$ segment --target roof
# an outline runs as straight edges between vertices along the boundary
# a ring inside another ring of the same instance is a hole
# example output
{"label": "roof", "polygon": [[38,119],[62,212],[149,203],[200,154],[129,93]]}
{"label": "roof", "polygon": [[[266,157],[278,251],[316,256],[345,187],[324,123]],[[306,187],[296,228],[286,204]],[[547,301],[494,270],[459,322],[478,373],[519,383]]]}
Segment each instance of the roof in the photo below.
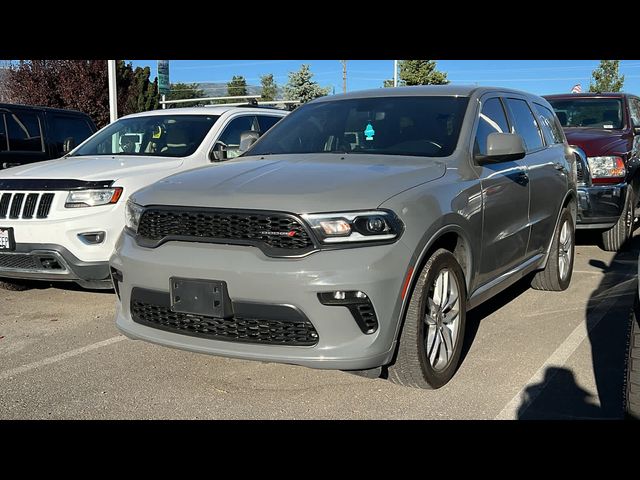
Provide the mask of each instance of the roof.
{"label": "roof", "polygon": [[0,109],[4,108],[9,109],[17,107],[22,108],[43,110],[54,113],[73,113],[88,116],[86,113],[73,109],[64,109],[34,105],[16,104],[4,103],[0,103]]}
{"label": "roof", "polygon": [[[244,113],[250,112],[264,114],[266,109],[258,107],[245,107],[218,105],[212,106],[190,107],[185,107],[166,109],[161,109],[142,112],[128,115],[120,118],[129,118],[143,116],[174,115],[221,115],[231,110],[241,111]],[[277,112],[288,113],[288,111],[276,109],[268,109],[267,112]]]}
{"label": "roof", "polygon": [[585,93],[566,93],[560,94],[544,95],[543,97],[547,99],[560,99],[583,98],[605,97],[614,98],[621,98],[630,95],[624,92],[604,92],[600,93],[594,92],[589,92]]}
{"label": "roof", "polygon": [[540,97],[523,91],[500,87],[469,85],[455,85],[449,84],[447,85],[404,86],[406,87],[381,88],[351,92],[344,94],[338,94],[324,97],[314,100],[314,102],[354,98],[405,96],[460,96],[467,97],[474,94],[481,95],[488,92],[516,93],[526,95],[533,97]]}

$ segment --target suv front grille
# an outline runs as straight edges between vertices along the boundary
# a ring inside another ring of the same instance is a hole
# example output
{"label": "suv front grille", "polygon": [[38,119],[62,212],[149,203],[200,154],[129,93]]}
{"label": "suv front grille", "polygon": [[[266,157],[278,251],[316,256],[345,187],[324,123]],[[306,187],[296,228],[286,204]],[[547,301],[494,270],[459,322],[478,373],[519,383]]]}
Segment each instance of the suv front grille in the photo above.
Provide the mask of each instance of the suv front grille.
{"label": "suv front grille", "polygon": [[276,256],[296,255],[305,253],[314,249],[314,244],[302,223],[290,214],[278,212],[267,212],[202,208],[168,207],[149,207],[142,215],[138,229],[138,241],[145,246],[156,246],[164,241],[173,240],[252,245],[260,247],[267,255]]}
{"label": "suv front grille", "polygon": [[13,192],[0,192],[0,219],[34,219],[34,213],[36,218],[43,219],[48,218],[55,193]]}
{"label": "suv front grille", "polygon": [[238,314],[229,318],[223,318],[174,312],[169,305],[169,295],[138,288],[133,288],[130,305],[132,321],[140,324],[174,333],[223,341],[278,345],[312,346],[318,343],[318,334],[311,322],[299,313],[296,320],[288,319],[257,318],[253,316]]}

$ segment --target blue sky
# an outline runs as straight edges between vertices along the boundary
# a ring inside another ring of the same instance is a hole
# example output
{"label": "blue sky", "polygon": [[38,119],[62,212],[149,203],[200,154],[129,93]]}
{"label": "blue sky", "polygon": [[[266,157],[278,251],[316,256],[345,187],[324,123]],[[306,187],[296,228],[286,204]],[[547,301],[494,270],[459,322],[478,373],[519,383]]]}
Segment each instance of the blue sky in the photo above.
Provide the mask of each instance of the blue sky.
{"label": "blue sky", "polygon": [[[599,65],[599,60],[438,60],[437,68],[447,73],[451,83],[501,86],[520,89],[541,95],[555,93],[569,92],[574,84],[581,83],[583,91],[587,91],[592,71]],[[170,60],[170,82],[228,82],[233,75],[243,75],[251,85],[259,85],[261,75],[272,73],[279,86],[287,83],[288,73],[299,69],[302,63],[310,64],[315,80],[322,86],[335,88],[336,93],[342,92],[342,65],[339,60]],[[347,60],[347,91],[381,87],[384,79],[393,77],[393,60]],[[640,60],[622,60],[619,69],[625,76],[624,90],[631,93],[640,94]],[[134,66],[151,66],[152,77],[156,76],[156,60],[134,60]]]}

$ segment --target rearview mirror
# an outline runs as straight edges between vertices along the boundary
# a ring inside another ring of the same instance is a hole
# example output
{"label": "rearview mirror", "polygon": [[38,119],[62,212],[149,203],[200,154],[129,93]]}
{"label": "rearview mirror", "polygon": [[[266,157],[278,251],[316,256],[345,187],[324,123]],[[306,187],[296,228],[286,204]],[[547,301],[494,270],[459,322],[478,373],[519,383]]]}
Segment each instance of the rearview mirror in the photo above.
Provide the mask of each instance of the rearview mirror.
{"label": "rearview mirror", "polygon": [[63,153],[65,154],[70,152],[76,146],[74,137],[69,137],[64,140],[63,145]]}
{"label": "rearview mirror", "polygon": [[240,140],[239,149],[240,152],[245,152],[252,145],[257,141],[260,136],[260,133],[255,131],[243,131],[240,136]]}
{"label": "rearview mirror", "polygon": [[495,132],[488,135],[486,147],[487,153],[484,155],[475,155],[476,162],[481,165],[489,163],[497,163],[507,161],[512,161],[524,158],[525,154],[525,148],[522,138],[519,134],[505,133],[499,133]]}

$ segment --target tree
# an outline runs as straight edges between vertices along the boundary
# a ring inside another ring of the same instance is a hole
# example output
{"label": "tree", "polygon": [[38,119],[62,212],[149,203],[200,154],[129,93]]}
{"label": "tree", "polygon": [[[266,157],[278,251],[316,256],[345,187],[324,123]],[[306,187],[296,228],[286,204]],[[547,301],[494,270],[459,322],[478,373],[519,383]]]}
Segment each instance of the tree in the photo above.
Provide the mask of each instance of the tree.
{"label": "tree", "polygon": [[389,88],[394,86],[394,80],[392,79],[385,79],[383,82],[383,87],[385,88]]}
{"label": "tree", "polygon": [[[194,99],[201,98],[205,96],[204,90],[198,88],[198,83],[171,83],[171,92],[166,95],[166,100],[171,100]],[[185,102],[180,104],[170,104],[166,107],[185,105]],[[194,103],[198,101],[199,100],[194,100]],[[186,105],[190,105],[188,102]]]}
{"label": "tree", "polygon": [[277,85],[274,80],[273,74],[269,74],[261,76],[261,100],[266,101],[271,101],[275,100],[277,95],[278,89]]}
{"label": "tree", "polygon": [[247,84],[245,78],[242,76],[236,76],[234,75],[231,81],[227,85],[228,96],[247,96]]}
{"label": "tree", "polygon": [[285,100],[298,100],[302,103],[305,103],[316,98],[327,95],[331,89],[320,87],[317,82],[312,81],[313,74],[311,73],[309,65],[303,64],[298,72],[290,72],[288,82],[284,88]]}
{"label": "tree", "polygon": [[436,70],[436,62],[432,60],[401,60],[399,63],[399,70],[400,84],[409,86],[414,85],[437,85],[448,84],[447,74]]}
{"label": "tree", "polygon": [[624,83],[625,77],[619,74],[619,60],[601,60],[599,67],[592,72],[593,80],[590,84],[589,91],[592,92],[617,92],[621,91]]}
{"label": "tree", "polygon": [[[37,105],[80,110],[88,114],[100,129],[110,122],[109,110],[107,60],[22,60],[10,66],[7,72],[7,81],[6,86],[12,102],[30,105]],[[118,109],[118,116],[158,108],[157,81],[149,82],[150,71],[148,67],[133,69],[131,63],[127,64],[123,61],[117,61]]]}

